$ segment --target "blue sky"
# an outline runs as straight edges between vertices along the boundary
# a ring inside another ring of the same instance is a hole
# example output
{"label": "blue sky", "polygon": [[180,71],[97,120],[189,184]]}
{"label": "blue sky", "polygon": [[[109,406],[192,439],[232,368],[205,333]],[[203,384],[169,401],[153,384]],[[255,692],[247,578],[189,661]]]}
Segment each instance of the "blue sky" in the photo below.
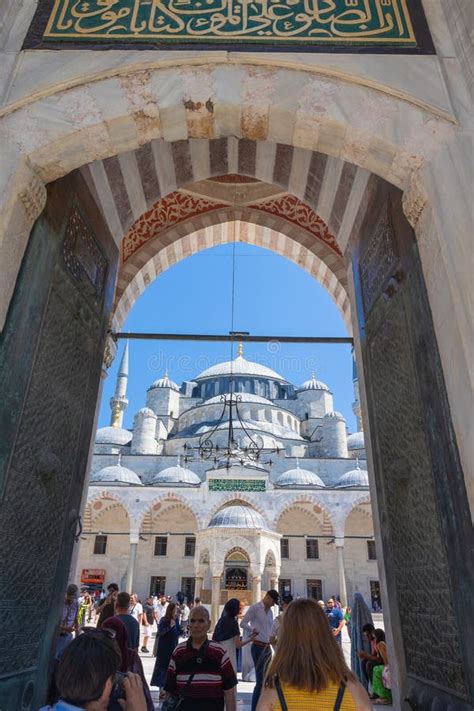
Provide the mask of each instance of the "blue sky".
{"label": "blue sky", "polygon": [[[338,310],[324,288],[297,265],[267,250],[238,242],[235,246],[235,293],[233,330],[231,324],[232,245],[228,244],[203,251],[176,264],[156,279],[139,298],[124,324],[123,332],[227,333],[231,330],[249,331],[253,335],[347,336],[345,325]],[[350,345],[262,344],[244,344],[244,356],[249,360],[256,360],[272,368],[297,386],[315,371],[317,378],[327,383],[334,394],[334,407],[345,415],[350,430],[355,431],[355,420],[351,408],[353,397]],[[130,372],[127,394],[129,405],[124,417],[124,427],[132,427],[134,413],[145,404],[147,387],[167,370],[176,383],[191,379],[212,364],[230,359],[230,343],[134,341],[130,342]],[[99,419],[100,428],[110,423],[109,400],[114,391],[116,375],[124,344],[119,340],[119,352],[105,381]]]}

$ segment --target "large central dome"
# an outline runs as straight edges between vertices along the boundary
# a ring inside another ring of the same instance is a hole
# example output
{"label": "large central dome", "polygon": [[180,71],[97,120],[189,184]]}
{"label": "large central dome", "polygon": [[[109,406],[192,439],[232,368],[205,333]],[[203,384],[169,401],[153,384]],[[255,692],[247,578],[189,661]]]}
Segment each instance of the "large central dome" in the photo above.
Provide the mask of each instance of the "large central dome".
{"label": "large central dome", "polygon": [[197,381],[207,378],[213,378],[232,375],[239,376],[250,376],[267,378],[286,382],[284,378],[271,369],[258,363],[246,360],[242,355],[238,355],[234,360],[221,363],[214,365],[200,373],[194,380]]}

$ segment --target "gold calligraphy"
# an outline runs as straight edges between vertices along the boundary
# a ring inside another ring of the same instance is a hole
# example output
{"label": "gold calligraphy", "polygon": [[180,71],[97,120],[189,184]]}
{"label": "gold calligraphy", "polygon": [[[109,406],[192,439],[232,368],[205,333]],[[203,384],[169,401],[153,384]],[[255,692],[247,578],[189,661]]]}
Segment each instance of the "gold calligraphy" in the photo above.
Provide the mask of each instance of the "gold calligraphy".
{"label": "gold calligraphy", "polygon": [[45,39],[129,39],[155,41],[194,42],[203,41],[214,42],[297,43],[370,44],[380,42],[388,44],[403,43],[407,46],[415,46],[416,42],[406,0],[56,0],[44,35]]}

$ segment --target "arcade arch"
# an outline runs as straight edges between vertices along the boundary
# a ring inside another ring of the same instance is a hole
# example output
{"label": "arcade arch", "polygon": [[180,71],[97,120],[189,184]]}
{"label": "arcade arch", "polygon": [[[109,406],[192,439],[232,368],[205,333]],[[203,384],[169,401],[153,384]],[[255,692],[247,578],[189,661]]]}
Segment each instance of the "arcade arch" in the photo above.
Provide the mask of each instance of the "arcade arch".
{"label": "arcade arch", "polygon": [[103,492],[102,496],[93,497],[87,502],[84,517],[84,523],[76,568],[81,571],[81,581],[85,583],[89,577],[88,572],[91,559],[94,563],[93,568],[103,571],[103,580],[107,580],[107,571],[103,564],[104,556],[107,556],[108,563],[120,576],[116,584],[124,584],[129,559],[123,554],[124,550],[128,550],[128,543],[130,535],[130,521],[127,509],[119,501]]}

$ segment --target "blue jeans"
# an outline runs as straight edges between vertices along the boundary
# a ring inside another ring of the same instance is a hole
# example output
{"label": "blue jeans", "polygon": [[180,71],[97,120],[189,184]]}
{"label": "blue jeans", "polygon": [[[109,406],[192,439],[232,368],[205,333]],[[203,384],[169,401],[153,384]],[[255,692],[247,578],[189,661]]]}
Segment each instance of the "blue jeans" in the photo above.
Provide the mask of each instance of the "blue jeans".
{"label": "blue jeans", "polygon": [[256,683],[253,693],[252,698],[251,711],[255,711],[262,691],[263,681],[267,665],[271,658],[271,652],[269,647],[261,647],[253,643],[251,644],[251,651],[252,659],[255,667]]}

